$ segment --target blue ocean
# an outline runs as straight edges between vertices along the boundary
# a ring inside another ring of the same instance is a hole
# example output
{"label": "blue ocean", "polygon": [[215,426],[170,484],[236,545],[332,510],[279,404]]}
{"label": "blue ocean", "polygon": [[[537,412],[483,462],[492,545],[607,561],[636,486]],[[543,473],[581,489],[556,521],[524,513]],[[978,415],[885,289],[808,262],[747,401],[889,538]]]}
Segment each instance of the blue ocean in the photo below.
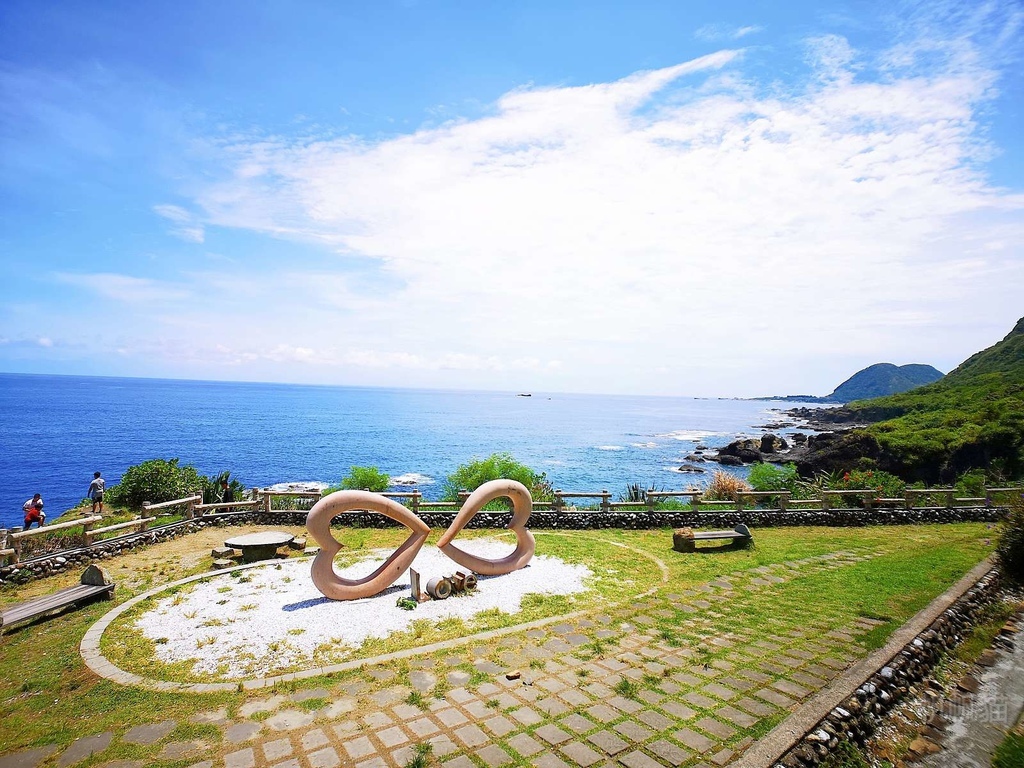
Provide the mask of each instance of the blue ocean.
{"label": "blue ocean", "polygon": [[696,445],[721,446],[742,435],[762,434],[764,424],[780,419],[777,402],[682,398],[534,393],[453,391],[65,376],[0,374],[0,528],[21,524],[23,502],[37,492],[43,495],[49,522],[82,500],[94,471],[101,471],[111,486],[129,466],[154,458],[176,458],[208,475],[228,469],[248,487],[305,481],[338,482],[352,465],[375,465],[399,482],[413,483],[429,498],[438,498],[442,479],[461,463],[496,452],[506,452],[547,475],[555,487],[576,491],[606,490],[622,495],[630,482],[667,489],[686,489],[708,476],[678,473],[677,468]]}

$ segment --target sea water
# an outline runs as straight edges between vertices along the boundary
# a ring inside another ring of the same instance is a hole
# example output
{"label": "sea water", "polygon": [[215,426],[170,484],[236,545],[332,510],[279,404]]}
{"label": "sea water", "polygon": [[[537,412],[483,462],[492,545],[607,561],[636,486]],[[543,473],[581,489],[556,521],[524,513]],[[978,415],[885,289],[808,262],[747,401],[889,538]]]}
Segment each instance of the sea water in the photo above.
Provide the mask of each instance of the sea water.
{"label": "sea water", "polygon": [[338,482],[353,465],[373,465],[392,476],[415,484],[427,499],[440,497],[442,480],[461,463],[502,451],[546,475],[555,487],[568,491],[609,491],[616,497],[626,492],[627,483],[678,491],[706,481],[717,464],[705,464],[707,475],[681,474],[677,469],[699,443],[716,448],[739,437],[764,433],[764,424],[779,420],[778,403],[724,399],[531,393],[429,390],[40,375],[0,374],[0,528],[22,524],[22,503],[36,492],[43,494],[49,521],[84,499],[94,471],[101,471],[110,487],[129,466],[154,458],[178,458],[207,476],[228,470],[248,487],[300,481]]}

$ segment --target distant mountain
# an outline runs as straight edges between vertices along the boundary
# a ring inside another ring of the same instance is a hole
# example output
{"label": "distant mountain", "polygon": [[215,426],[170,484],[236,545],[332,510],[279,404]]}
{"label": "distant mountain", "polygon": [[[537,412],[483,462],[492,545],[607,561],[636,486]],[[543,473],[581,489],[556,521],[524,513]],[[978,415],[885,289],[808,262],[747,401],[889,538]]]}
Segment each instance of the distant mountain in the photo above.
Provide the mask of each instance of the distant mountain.
{"label": "distant mountain", "polygon": [[953,371],[936,382],[898,394],[856,401],[826,413],[834,423],[869,423],[868,427],[834,435],[821,435],[798,467],[803,475],[872,464],[906,479],[928,482],[950,482],[965,471],[983,469],[989,477],[1008,479],[1024,477],[1024,317],[1002,341],[970,357]]}
{"label": "distant mountain", "polygon": [[889,363],[877,363],[858,372],[841,384],[829,395],[823,399],[829,402],[849,402],[855,400],[886,396],[901,393],[937,381],[943,377],[943,373],[930,365],[918,364],[911,364],[899,366]]}

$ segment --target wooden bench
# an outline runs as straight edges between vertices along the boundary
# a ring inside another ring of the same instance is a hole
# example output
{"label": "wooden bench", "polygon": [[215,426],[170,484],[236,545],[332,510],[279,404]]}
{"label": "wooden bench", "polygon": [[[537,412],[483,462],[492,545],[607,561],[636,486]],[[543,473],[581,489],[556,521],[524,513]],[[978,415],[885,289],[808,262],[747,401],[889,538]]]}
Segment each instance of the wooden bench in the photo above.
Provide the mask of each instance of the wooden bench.
{"label": "wooden bench", "polygon": [[79,585],[60,590],[54,593],[8,607],[0,612],[0,633],[8,626],[33,619],[70,606],[75,606],[100,596],[112,599],[115,586],[104,570],[92,564],[84,572]]}
{"label": "wooden bench", "polygon": [[747,547],[752,541],[752,535],[748,527],[743,524],[739,524],[731,530],[709,531],[690,531],[686,529],[677,529],[673,534],[673,549],[682,552],[692,552],[696,550],[696,541],[706,541],[725,540]]}

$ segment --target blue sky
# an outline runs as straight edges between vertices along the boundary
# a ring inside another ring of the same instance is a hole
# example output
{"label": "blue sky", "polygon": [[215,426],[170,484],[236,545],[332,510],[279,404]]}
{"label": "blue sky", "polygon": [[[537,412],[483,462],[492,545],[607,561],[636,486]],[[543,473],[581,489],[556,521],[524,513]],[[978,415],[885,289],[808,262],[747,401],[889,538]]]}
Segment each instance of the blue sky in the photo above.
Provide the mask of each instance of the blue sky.
{"label": "blue sky", "polygon": [[1024,162],[1020,3],[678,3],[8,2],[0,12],[0,371],[433,387],[743,396],[795,392],[825,393],[860,368],[879,361],[931,363],[944,371],[1003,336],[1024,311]]}

